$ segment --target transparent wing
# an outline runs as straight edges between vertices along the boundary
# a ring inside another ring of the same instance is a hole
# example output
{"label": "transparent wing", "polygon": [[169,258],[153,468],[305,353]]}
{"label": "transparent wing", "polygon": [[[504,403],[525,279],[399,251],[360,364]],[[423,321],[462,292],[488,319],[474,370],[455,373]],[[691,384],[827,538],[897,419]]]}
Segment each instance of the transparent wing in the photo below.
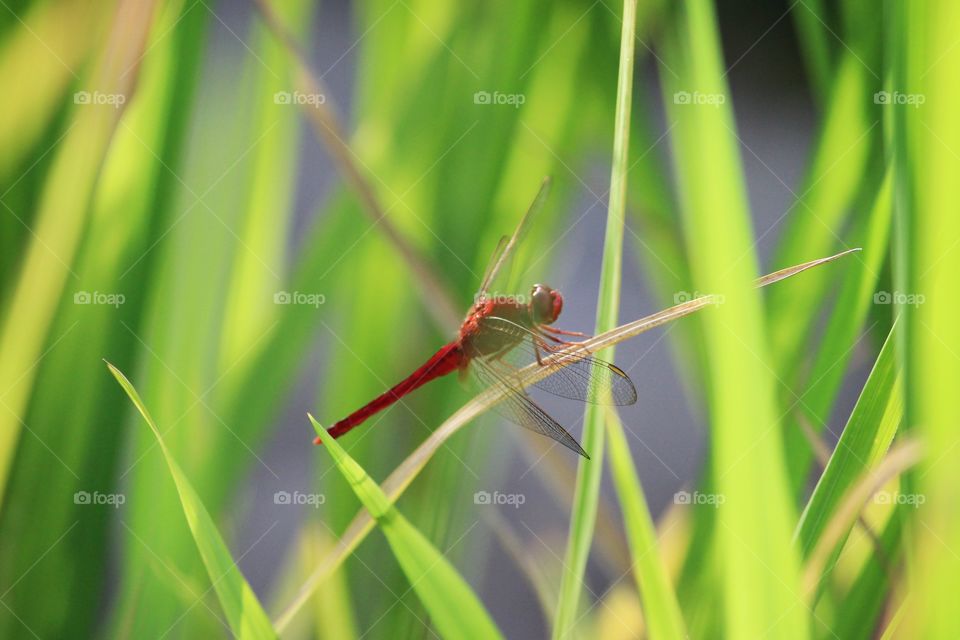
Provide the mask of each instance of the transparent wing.
{"label": "transparent wing", "polygon": [[631,405],[637,401],[637,394],[634,384],[624,371],[612,364],[594,357],[569,345],[562,345],[563,357],[550,356],[562,349],[520,325],[501,317],[485,317],[481,322],[482,330],[500,332],[506,344],[513,343],[513,348],[483,359],[506,362],[516,368],[521,368],[531,363],[546,360],[543,364],[551,370],[550,374],[531,385],[557,396],[596,404]]}
{"label": "transparent wing", "polygon": [[478,290],[478,299],[484,297],[489,290],[491,285],[511,256],[516,245],[526,232],[533,214],[541,208],[546,199],[550,189],[551,181],[549,177],[545,177],[537,194],[512,235],[507,239],[505,235],[499,243],[486,270],[484,278]]}
{"label": "transparent wing", "polygon": [[508,236],[504,235],[500,239],[489,261],[477,295],[478,299],[487,294],[491,283],[501,265],[505,259],[504,254],[509,240]]}
{"label": "transparent wing", "polygon": [[516,371],[504,363],[493,363],[482,360],[473,360],[470,365],[476,378],[482,385],[499,389],[504,392],[504,399],[492,409],[513,423],[532,431],[548,437],[565,446],[576,453],[588,459],[588,455],[573,436],[532,400],[526,393],[516,378]]}

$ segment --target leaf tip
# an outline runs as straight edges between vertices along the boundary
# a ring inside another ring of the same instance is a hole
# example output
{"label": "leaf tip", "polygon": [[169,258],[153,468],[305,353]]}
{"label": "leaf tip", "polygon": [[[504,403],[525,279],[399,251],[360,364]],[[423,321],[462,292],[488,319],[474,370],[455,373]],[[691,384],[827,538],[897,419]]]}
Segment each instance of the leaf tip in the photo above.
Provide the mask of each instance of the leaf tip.
{"label": "leaf tip", "polygon": [[322,436],[326,434],[325,428],[308,412],[307,415],[313,427],[317,434],[313,442],[316,446],[322,444]]}
{"label": "leaf tip", "polygon": [[113,364],[104,358],[103,357],[103,362],[107,365],[108,370],[119,383],[126,389],[126,386],[131,384],[123,372]]}

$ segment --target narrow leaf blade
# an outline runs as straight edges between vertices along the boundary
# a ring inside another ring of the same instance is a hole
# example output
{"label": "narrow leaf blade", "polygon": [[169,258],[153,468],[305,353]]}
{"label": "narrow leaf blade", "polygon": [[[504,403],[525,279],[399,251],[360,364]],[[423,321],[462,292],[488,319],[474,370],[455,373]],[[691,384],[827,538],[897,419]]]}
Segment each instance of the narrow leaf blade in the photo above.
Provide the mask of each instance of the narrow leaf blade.
{"label": "narrow leaf blade", "polygon": [[197,493],[167,448],[160,431],[132,383],[113,364],[107,363],[109,369],[147,423],[157,440],[176,486],[187,521],[196,544],[233,632],[239,638],[260,639],[277,637],[263,608],[252,589],[238,568],[216,526]]}
{"label": "narrow leaf blade", "polygon": [[502,636],[482,604],[468,584],[439,550],[396,509],[382,489],[372,479],[323,428],[313,417],[308,416],[324,447],[357,496],[377,521],[384,533],[395,557],[443,638],[498,638]]}

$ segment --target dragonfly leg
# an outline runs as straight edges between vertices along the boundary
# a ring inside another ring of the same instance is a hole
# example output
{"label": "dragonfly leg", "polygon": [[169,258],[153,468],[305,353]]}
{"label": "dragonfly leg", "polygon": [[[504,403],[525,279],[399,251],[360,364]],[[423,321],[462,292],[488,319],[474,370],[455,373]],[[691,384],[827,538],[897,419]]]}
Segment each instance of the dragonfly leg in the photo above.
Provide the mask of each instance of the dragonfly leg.
{"label": "dragonfly leg", "polygon": [[[575,343],[568,342],[557,338],[548,334],[535,334],[531,339],[538,364],[543,366],[541,351],[549,354],[553,354],[559,351],[564,347]],[[540,337],[549,339],[558,344],[555,345],[551,344],[539,339]]]}
{"label": "dragonfly leg", "polygon": [[555,336],[549,334],[543,333],[538,333],[538,335],[559,344],[568,344],[567,342]]}
{"label": "dragonfly leg", "polygon": [[549,325],[541,325],[540,328],[545,331],[556,334],[561,335],[575,336],[580,337],[587,338],[592,337],[587,334],[582,332],[575,331],[571,331],[558,329]]}
{"label": "dragonfly leg", "polygon": [[[533,345],[536,358],[538,365],[543,366],[543,363],[541,355],[541,346],[538,341],[535,337],[531,336],[531,341]],[[546,344],[542,346],[546,349]]]}
{"label": "dragonfly leg", "polygon": [[[555,343],[559,346],[568,346],[574,344],[573,342],[562,339],[541,330],[545,327],[540,326],[542,327],[538,327],[537,335],[544,338],[548,339]],[[542,348],[548,350],[552,350],[547,343],[541,343]]]}

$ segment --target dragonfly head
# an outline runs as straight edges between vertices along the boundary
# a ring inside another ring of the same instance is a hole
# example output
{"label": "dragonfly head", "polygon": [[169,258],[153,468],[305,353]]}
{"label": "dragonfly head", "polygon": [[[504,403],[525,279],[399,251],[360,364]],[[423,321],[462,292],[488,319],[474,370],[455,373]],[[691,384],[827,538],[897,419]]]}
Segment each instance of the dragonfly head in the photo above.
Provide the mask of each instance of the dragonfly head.
{"label": "dragonfly head", "polygon": [[551,324],[556,321],[562,311],[563,303],[563,298],[559,291],[553,289],[547,285],[537,284],[532,289],[530,302],[528,306],[533,321],[538,324]]}

